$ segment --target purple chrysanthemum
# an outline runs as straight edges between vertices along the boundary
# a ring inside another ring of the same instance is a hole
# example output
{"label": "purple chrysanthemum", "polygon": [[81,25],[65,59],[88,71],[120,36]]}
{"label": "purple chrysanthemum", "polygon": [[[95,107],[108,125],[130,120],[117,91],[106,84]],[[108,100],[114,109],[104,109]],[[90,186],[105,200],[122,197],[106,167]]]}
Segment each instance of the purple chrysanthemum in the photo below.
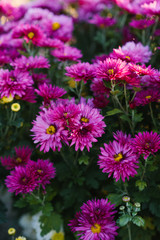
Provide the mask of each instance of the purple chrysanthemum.
{"label": "purple chrysanthemum", "polygon": [[79,81],[83,80],[85,83],[89,80],[92,80],[95,76],[95,66],[90,64],[87,62],[84,62],[80,63],[74,64],[70,66],[68,66],[65,68],[67,72],[65,75],[70,76],[68,77],[74,78],[75,81]]}
{"label": "purple chrysanthemum", "polygon": [[20,166],[18,166],[14,168],[16,169],[12,171],[11,170],[11,175],[8,175],[5,181],[6,186],[9,188],[9,192],[15,192],[15,195],[20,194],[20,193],[25,194],[30,193],[34,191],[37,186],[38,188],[38,183],[34,174],[33,175],[29,168]]}
{"label": "purple chrysanthemum", "polygon": [[45,185],[50,183],[50,180],[55,177],[55,168],[53,167],[53,163],[52,163],[48,160],[38,159],[37,162],[31,161],[29,161],[28,166],[29,167],[31,172],[35,175],[35,179],[36,178],[38,183],[42,185],[43,189],[45,189]]}
{"label": "purple chrysanthemum", "polygon": [[47,61],[49,60],[42,56],[37,56],[33,57],[31,56],[27,58],[28,57],[22,56],[21,57],[14,60],[11,64],[15,69],[19,69],[25,71],[36,68],[49,68],[50,66],[49,62]]}
{"label": "purple chrysanthemum", "polygon": [[132,139],[130,134],[126,135],[128,134],[121,132],[123,131],[116,131],[116,133],[113,133],[114,139],[123,145],[123,144],[128,143],[130,143]]}
{"label": "purple chrysanthemum", "polygon": [[99,62],[97,66],[97,77],[100,78],[98,77],[105,79],[106,81],[115,80],[121,80],[119,79],[125,80],[125,77],[130,74],[128,67],[126,62],[119,59],[107,58],[106,59],[106,60],[102,62]]}
{"label": "purple chrysanthemum", "polygon": [[136,174],[137,174],[136,168],[138,168],[137,163],[138,163],[137,159],[138,157],[133,150],[130,144],[127,143],[123,144],[119,142],[115,141],[113,141],[108,144],[104,144],[104,148],[100,148],[101,150],[101,155],[99,155],[99,159],[98,164],[102,170],[103,173],[109,173],[108,177],[110,177],[113,172],[113,177],[118,181],[121,177],[124,182],[126,177],[129,181],[129,176],[133,176],[132,177]]}
{"label": "purple chrysanthemum", "polygon": [[150,88],[146,90],[142,90],[138,92],[137,92],[133,102],[134,106],[143,106],[152,102],[158,102],[160,98],[160,93],[159,89],[155,88]]}
{"label": "purple chrysanthemum", "polygon": [[15,146],[15,155],[13,157],[7,156],[9,157],[1,157],[1,162],[4,167],[9,170],[15,168],[15,166],[19,166],[26,165],[30,159],[31,153],[32,155],[32,150],[27,146],[22,146],[24,147],[20,147],[16,148]]}
{"label": "purple chrysanthemum", "polygon": [[62,146],[62,141],[66,143],[67,143],[67,141],[68,131],[66,130],[59,124],[55,122],[51,119],[49,119],[50,111],[50,109],[43,112],[41,112],[39,117],[38,115],[35,121],[33,121],[33,127],[31,130],[33,133],[33,137],[34,143],[38,143],[38,146],[36,147],[40,146],[40,151],[48,152],[50,149],[50,148],[54,151],[56,151],[56,148],[59,152]]}
{"label": "purple chrysanthemum", "polygon": [[44,84],[39,86],[39,90],[34,90],[36,91],[38,95],[42,96],[44,99],[44,101],[46,104],[51,102],[49,101],[55,99],[62,97],[65,93],[66,95],[66,91],[64,89],[60,88],[57,86],[53,86],[50,84],[47,85],[45,82]]}
{"label": "purple chrysanthemum", "polygon": [[144,159],[147,159],[150,154],[152,154],[152,155],[160,149],[160,135],[159,135],[155,132],[154,134],[151,130],[151,132],[142,132],[144,133],[139,132],[135,137],[132,142],[132,145],[134,149],[134,151],[141,155],[141,154],[144,155]]}
{"label": "purple chrysanthemum", "polygon": [[142,19],[138,20],[132,20],[129,24],[131,27],[139,29],[143,29],[147,28],[155,23],[155,20],[153,19]]}
{"label": "purple chrysanthemum", "polygon": [[88,151],[92,146],[92,142],[97,142],[97,137],[101,137],[104,132],[104,127],[106,126],[103,120],[104,117],[100,114],[98,110],[90,106],[89,105],[89,104],[82,103],[78,105],[80,110],[79,118],[71,127],[71,134],[69,139],[71,140],[71,147],[74,143],[75,144],[75,148],[76,152],[80,147],[80,149],[82,152],[85,146],[86,147]]}
{"label": "purple chrysanthemum", "polygon": [[95,14],[91,20],[90,18],[88,22],[102,28],[108,27],[113,25],[117,22],[116,21],[114,18],[110,17],[103,17],[98,14]]}
{"label": "purple chrysanthemum", "polygon": [[80,239],[85,240],[114,240],[117,234],[116,230],[118,229],[114,220],[114,215],[116,212],[114,206],[109,201],[108,203],[108,199],[100,199],[96,200],[89,200],[81,206],[81,212],[79,212],[75,215],[75,219],[71,220],[69,224],[73,232],[78,232],[77,236],[80,236]]}
{"label": "purple chrysanthemum", "polygon": [[59,49],[54,49],[56,50],[51,51],[51,54],[55,57],[60,61],[68,61],[66,60],[73,61],[78,61],[82,56],[81,51],[78,49],[74,47],[64,45],[64,47]]}

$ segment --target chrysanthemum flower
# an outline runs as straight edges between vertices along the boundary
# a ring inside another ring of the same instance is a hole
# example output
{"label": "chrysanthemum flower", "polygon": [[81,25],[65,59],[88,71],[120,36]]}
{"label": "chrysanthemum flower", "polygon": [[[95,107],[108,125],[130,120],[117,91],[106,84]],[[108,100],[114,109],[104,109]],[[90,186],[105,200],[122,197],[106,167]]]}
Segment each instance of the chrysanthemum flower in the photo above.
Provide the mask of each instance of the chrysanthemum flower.
{"label": "chrysanthemum flower", "polygon": [[98,110],[92,107],[87,104],[83,103],[82,102],[79,106],[80,112],[78,121],[75,122],[71,127],[71,135],[70,133],[71,147],[74,143],[75,144],[75,148],[76,152],[80,147],[80,149],[82,152],[85,146],[86,147],[88,151],[92,146],[92,142],[97,142],[97,137],[101,137],[104,132],[105,123],[103,121],[103,117],[99,112]]}
{"label": "chrysanthemum flower", "polygon": [[143,29],[147,28],[155,23],[155,20],[153,19],[142,19],[138,20],[132,20],[129,24],[131,27],[139,29]]}
{"label": "chrysanthemum flower", "polygon": [[90,64],[87,62],[84,62],[80,63],[74,64],[70,66],[68,66],[65,68],[67,72],[65,75],[70,76],[68,77],[74,78],[75,81],[79,81],[83,80],[85,83],[89,80],[92,80],[95,76],[96,75],[95,72],[95,66]]}
{"label": "chrysanthemum flower", "polygon": [[101,28],[103,28],[111,26],[115,24],[116,22],[116,21],[114,18],[110,17],[103,17],[97,14],[96,14],[89,20],[88,21],[88,22],[97,26]]}
{"label": "chrysanthemum flower", "polygon": [[62,97],[65,93],[66,95],[66,91],[64,89],[60,88],[57,86],[53,86],[50,84],[47,85],[45,82],[44,84],[39,86],[39,90],[36,89],[35,91],[36,91],[38,95],[42,96],[44,99],[45,104],[50,103],[50,100],[56,99]]}
{"label": "chrysanthemum flower", "polygon": [[81,212],[79,212],[75,215],[75,219],[71,220],[69,224],[68,224],[71,228],[73,232],[78,232],[79,239],[86,240],[114,240],[117,234],[116,230],[118,229],[114,220],[114,215],[116,212],[114,206],[109,201],[108,203],[108,199],[99,199],[97,200],[90,200],[85,203],[81,206]]}
{"label": "chrysanthemum flower", "polygon": [[42,185],[43,189],[45,189],[45,185],[50,183],[50,180],[55,177],[55,168],[54,168],[52,163],[48,160],[38,159],[37,162],[31,161],[29,161],[28,166],[29,167],[31,172],[33,173],[31,174],[34,174],[36,178],[38,183]]}
{"label": "chrysanthemum flower", "polygon": [[68,61],[66,60],[73,61],[78,61],[82,56],[81,51],[78,49],[74,47],[64,45],[64,47],[59,49],[54,49],[56,50],[51,51],[51,54],[55,57],[60,61]]}
{"label": "chrysanthemum flower", "polygon": [[25,194],[33,192],[38,185],[35,175],[31,172],[29,168],[21,166],[19,166],[15,167],[15,170],[11,171],[10,175],[8,175],[5,181],[6,186],[10,189],[8,191],[12,193],[13,193],[14,191],[15,195],[20,194]]}
{"label": "chrysanthemum flower", "polygon": [[121,142],[113,141],[108,144],[104,144],[104,148],[100,148],[101,150],[101,155],[99,155],[99,159],[98,164],[102,170],[103,173],[109,173],[108,177],[110,177],[113,173],[113,177],[118,181],[121,177],[123,182],[125,182],[126,177],[128,181],[130,176],[134,177],[133,176],[137,173],[136,169],[139,167],[136,165],[138,163],[137,158],[137,156],[133,150],[130,144],[126,143],[128,142],[122,144]]}
{"label": "chrysanthemum flower", "polygon": [[146,3],[142,4],[141,6],[142,10],[143,8],[144,14],[156,15],[159,15],[160,13],[160,2],[156,0],[154,1],[153,1]]}
{"label": "chrysanthemum flower", "polygon": [[155,70],[151,68],[151,66],[150,64],[147,68],[145,65],[137,65],[133,63],[129,63],[128,65],[131,72],[135,73],[140,76],[148,75],[151,76],[155,75]]}
{"label": "chrysanthemum flower", "polygon": [[133,42],[128,42],[123,46],[118,49],[113,49],[113,53],[110,54],[111,57],[115,58],[119,58],[128,62],[139,63],[146,63],[150,60],[152,53],[149,49],[149,46],[144,46],[139,42],[140,43],[136,43],[132,41]]}
{"label": "chrysanthemum flower", "polygon": [[147,159],[150,154],[152,155],[160,149],[160,135],[155,132],[154,134],[151,130],[151,132],[139,132],[135,137],[132,142],[132,144],[134,151],[138,153],[140,155],[142,154],[144,157],[144,159]]}
{"label": "chrysanthemum flower", "polygon": [[11,66],[12,66],[16,69],[21,69],[19,70],[25,71],[36,68],[49,68],[50,66],[49,62],[47,61],[49,60],[42,56],[37,56],[33,57],[31,56],[27,58],[28,57],[22,56],[21,57],[14,60],[11,64]]}
{"label": "chrysanthemum flower", "polygon": [[44,34],[38,26],[26,24],[21,24],[19,25],[15,28],[14,29],[12,35],[13,38],[22,38],[28,43],[30,40],[33,44],[37,45],[41,44],[40,43],[43,39],[45,37]]}
{"label": "chrysanthemum flower", "polygon": [[97,65],[97,77],[99,77],[105,79],[106,81],[115,80],[120,80],[120,79],[124,80],[126,76],[130,73],[126,62],[119,59],[107,58],[105,61],[101,62]]}
{"label": "chrysanthemum flower", "polygon": [[133,103],[135,106],[143,106],[152,102],[158,102],[160,98],[160,91],[156,88],[150,88],[146,90],[142,90],[138,92],[137,92],[135,97]]}
{"label": "chrysanthemum flower", "polygon": [[117,131],[114,133],[113,134],[114,139],[123,145],[123,144],[130,143],[132,139],[130,134],[126,135],[128,134],[121,132],[123,131]]}
{"label": "chrysanthemum flower", "polygon": [[33,81],[31,77],[28,72],[22,72],[18,70],[15,70],[10,72],[7,70],[0,69],[0,89],[1,97],[5,96],[8,97],[11,95],[14,97],[15,95],[19,95],[17,96],[21,97],[25,94],[25,90],[33,84]]}
{"label": "chrysanthemum flower", "polygon": [[38,143],[38,146],[36,147],[40,146],[40,151],[48,152],[50,149],[50,148],[54,151],[56,151],[56,148],[59,152],[62,146],[62,141],[66,143],[67,143],[67,141],[68,131],[66,130],[59,124],[48,118],[48,116],[50,113],[50,109],[43,112],[41,112],[39,116],[38,115],[35,121],[33,121],[33,127],[31,130],[33,133],[33,137],[34,143]]}
{"label": "chrysanthemum flower", "polygon": [[22,147],[15,147],[15,153],[13,157],[1,157],[1,162],[4,167],[9,170],[15,168],[17,166],[22,166],[23,164],[23,166],[27,164],[30,159],[31,153],[32,155],[32,151],[28,146],[24,146]]}

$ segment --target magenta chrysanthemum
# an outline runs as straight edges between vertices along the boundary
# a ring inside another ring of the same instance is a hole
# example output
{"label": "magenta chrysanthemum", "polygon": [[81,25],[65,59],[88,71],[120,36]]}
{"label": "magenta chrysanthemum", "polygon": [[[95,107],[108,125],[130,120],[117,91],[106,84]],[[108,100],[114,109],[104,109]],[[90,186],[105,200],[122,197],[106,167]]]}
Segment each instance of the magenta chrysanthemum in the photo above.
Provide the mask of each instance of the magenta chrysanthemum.
{"label": "magenta chrysanthemum", "polygon": [[126,76],[130,73],[126,62],[119,59],[108,58],[104,61],[99,63],[97,67],[97,77],[103,78],[103,79],[107,81],[114,80],[120,80],[120,79],[124,80]]}
{"label": "magenta chrysanthemum", "polygon": [[118,229],[114,220],[114,215],[116,212],[114,206],[109,201],[108,203],[108,199],[99,199],[97,200],[90,200],[85,203],[81,206],[81,212],[79,212],[75,215],[75,219],[71,220],[69,224],[73,232],[78,232],[79,239],[86,240],[114,240],[117,234],[116,230]]}
{"label": "magenta chrysanthemum", "polygon": [[8,175],[5,181],[6,185],[9,189],[9,193],[10,191],[12,193],[15,192],[15,195],[20,194],[25,194],[33,192],[38,185],[35,175],[33,174],[32,173],[29,168],[20,166],[16,167],[15,166],[15,170],[11,171],[11,175]]}
{"label": "magenta chrysanthemum", "polygon": [[90,64],[87,61],[86,63],[82,62],[83,63],[72,64],[74,65],[68,66],[65,68],[67,72],[65,75],[70,76],[68,77],[74,78],[75,81],[79,81],[83,80],[85,83],[89,80],[92,80],[95,76],[95,66]]}
{"label": "magenta chrysanthemum", "polygon": [[44,99],[44,101],[46,104],[51,102],[49,101],[55,99],[62,97],[65,93],[66,95],[66,91],[64,89],[60,88],[57,86],[53,86],[50,84],[46,85],[48,84],[45,83],[39,86],[39,90],[34,90],[36,91],[38,95],[42,96]]}
{"label": "magenta chrysanthemum", "polygon": [[50,113],[50,109],[43,112],[41,112],[39,117],[38,115],[35,121],[33,121],[33,127],[31,130],[33,133],[33,137],[34,143],[38,143],[38,146],[36,147],[40,146],[40,151],[48,152],[50,149],[50,148],[54,151],[56,151],[56,148],[59,152],[63,144],[61,142],[63,141],[67,143],[67,139],[68,131],[66,130],[59,124],[55,122],[50,119],[49,118]]}
{"label": "magenta chrysanthemum", "polygon": [[129,181],[129,176],[133,176],[132,177],[136,174],[137,174],[136,168],[138,168],[137,163],[138,163],[137,159],[137,155],[134,152],[130,144],[127,143],[123,144],[119,142],[115,141],[113,141],[108,144],[104,144],[104,148],[100,148],[101,150],[101,154],[99,157],[98,165],[100,166],[100,169],[104,169],[101,171],[104,173],[109,173],[108,177],[110,177],[113,172],[113,177],[118,181],[121,177],[124,182],[126,177]]}
{"label": "magenta chrysanthemum", "polygon": [[32,150],[27,146],[22,146],[24,147],[20,147],[16,148],[15,146],[15,155],[12,157],[8,156],[10,157],[1,157],[1,162],[4,167],[9,170],[15,168],[15,166],[19,166],[26,165],[30,159],[31,153],[32,155]]}
{"label": "magenta chrysanthemum", "polygon": [[78,61],[82,56],[82,55],[80,50],[74,47],[64,45],[64,47],[59,49],[56,49],[51,52],[51,54],[55,57],[60,61],[68,61],[66,60],[74,61]]}
{"label": "magenta chrysanthemum", "polygon": [[141,154],[144,155],[144,159],[147,159],[150,154],[152,154],[152,155],[160,149],[160,135],[155,132],[154,134],[151,130],[151,132],[139,132],[135,137],[132,142],[132,145],[134,149],[134,151],[141,155]]}
{"label": "magenta chrysanthemum", "polygon": [[49,68],[50,66],[49,62],[47,61],[49,60],[42,56],[37,56],[33,57],[31,56],[27,58],[28,57],[22,56],[21,57],[14,60],[11,64],[15,69],[19,69],[25,71],[36,68]]}
{"label": "magenta chrysanthemum", "polygon": [[75,148],[76,152],[80,147],[80,149],[82,152],[85,146],[86,147],[88,151],[92,146],[92,142],[97,142],[97,137],[101,137],[104,132],[104,127],[106,126],[103,120],[104,117],[100,114],[98,110],[92,107],[87,104],[81,103],[79,106],[80,112],[78,121],[75,122],[71,127],[71,134],[69,139],[71,140],[71,147],[74,143],[75,144]]}
{"label": "magenta chrysanthemum", "polygon": [[31,161],[28,163],[28,167],[29,167],[31,172],[35,175],[35,179],[36,178],[38,183],[42,185],[43,189],[45,189],[45,185],[50,183],[50,180],[55,177],[55,168],[53,167],[53,163],[52,163],[48,160],[38,159],[37,162]]}
{"label": "magenta chrysanthemum", "polygon": [[160,91],[158,89],[154,88],[151,88],[146,90],[142,90],[138,92],[137,92],[135,97],[133,103],[135,106],[143,106],[152,102],[158,102],[160,98]]}
{"label": "magenta chrysanthemum", "polygon": [[155,23],[155,20],[153,19],[142,19],[138,20],[132,20],[129,24],[131,27],[139,29],[143,29],[147,28]]}

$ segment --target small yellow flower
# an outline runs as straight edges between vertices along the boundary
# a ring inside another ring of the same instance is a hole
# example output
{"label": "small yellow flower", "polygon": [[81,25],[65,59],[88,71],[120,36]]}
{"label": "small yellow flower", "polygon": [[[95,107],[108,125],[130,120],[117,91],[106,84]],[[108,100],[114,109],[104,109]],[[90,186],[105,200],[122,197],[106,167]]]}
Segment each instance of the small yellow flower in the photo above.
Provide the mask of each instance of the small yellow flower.
{"label": "small yellow flower", "polygon": [[62,232],[58,232],[60,233],[54,233],[51,238],[51,240],[64,240],[64,233]]}
{"label": "small yellow flower", "polygon": [[10,235],[14,235],[16,233],[16,229],[14,228],[9,228],[8,231],[9,236]]}
{"label": "small yellow flower", "polygon": [[1,97],[3,98],[1,99],[3,103],[8,103],[13,101],[13,98],[11,94],[10,93],[9,97],[3,96],[5,97]]}
{"label": "small yellow flower", "polygon": [[15,112],[18,112],[20,109],[21,108],[19,103],[13,103],[11,106],[11,110]]}
{"label": "small yellow flower", "polygon": [[130,197],[128,196],[124,196],[122,199],[123,202],[129,202],[130,201]]}
{"label": "small yellow flower", "polygon": [[27,240],[25,237],[21,236],[19,236],[19,237],[14,240]]}

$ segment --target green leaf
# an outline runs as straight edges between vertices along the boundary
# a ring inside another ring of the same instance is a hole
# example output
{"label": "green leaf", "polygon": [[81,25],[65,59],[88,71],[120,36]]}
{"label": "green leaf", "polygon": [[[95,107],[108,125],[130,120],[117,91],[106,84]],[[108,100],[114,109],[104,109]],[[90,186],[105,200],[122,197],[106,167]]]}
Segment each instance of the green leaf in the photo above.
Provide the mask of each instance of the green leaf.
{"label": "green leaf", "polygon": [[108,195],[107,197],[111,202],[111,203],[116,205],[114,206],[119,206],[122,202],[122,195],[120,194],[116,194],[112,193]]}
{"label": "green leaf", "polygon": [[46,216],[50,216],[53,210],[53,208],[52,204],[48,202],[47,204],[46,202],[42,209],[42,214]]}
{"label": "green leaf", "polygon": [[15,207],[22,208],[26,206],[27,205],[26,198],[21,197],[23,198],[18,199],[14,204]]}
{"label": "green leaf", "polygon": [[134,121],[137,122],[141,122],[143,120],[143,116],[142,118],[143,114],[141,113],[137,114],[137,112],[134,116]]}
{"label": "green leaf", "polygon": [[120,113],[121,113],[123,112],[119,109],[116,108],[110,111],[106,112],[106,116],[110,116]]}
{"label": "green leaf", "polygon": [[145,222],[145,220],[140,216],[136,216],[132,218],[132,222],[136,225],[140,227],[143,226],[144,226]]}
{"label": "green leaf", "polygon": [[39,221],[40,221],[41,232],[41,236],[43,236],[50,232],[51,230],[55,230],[55,231],[59,232],[62,225],[62,220],[61,216],[57,213],[55,213],[55,212],[51,214],[50,217],[42,215],[43,216],[41,216]]}
{"label": "green leaf", "polygon": [[120,118],[125,121],[130,122],[130,121],[129,117],[125,115],[121,115]]}
{"label": "green leaf", "polygon": [[139,180],[137,180],[135,184],[139,189],[139,191],[143,191],[146,186],[147,188],[147,183],[143,181]]}
{"label": "green leaf", "polygon": [[82,155],[78,160],[78,161],[80,165],[83,164],[88,165],[89,163],[89,156],[85,155]]}
{"label": "green leaf", "polygon": [[127,225],[127,223],[131,221],[132,219],[133,218],[129,215],[127,214],[122,216],[121,216],[118,221],[118,222],[121,227]]}

